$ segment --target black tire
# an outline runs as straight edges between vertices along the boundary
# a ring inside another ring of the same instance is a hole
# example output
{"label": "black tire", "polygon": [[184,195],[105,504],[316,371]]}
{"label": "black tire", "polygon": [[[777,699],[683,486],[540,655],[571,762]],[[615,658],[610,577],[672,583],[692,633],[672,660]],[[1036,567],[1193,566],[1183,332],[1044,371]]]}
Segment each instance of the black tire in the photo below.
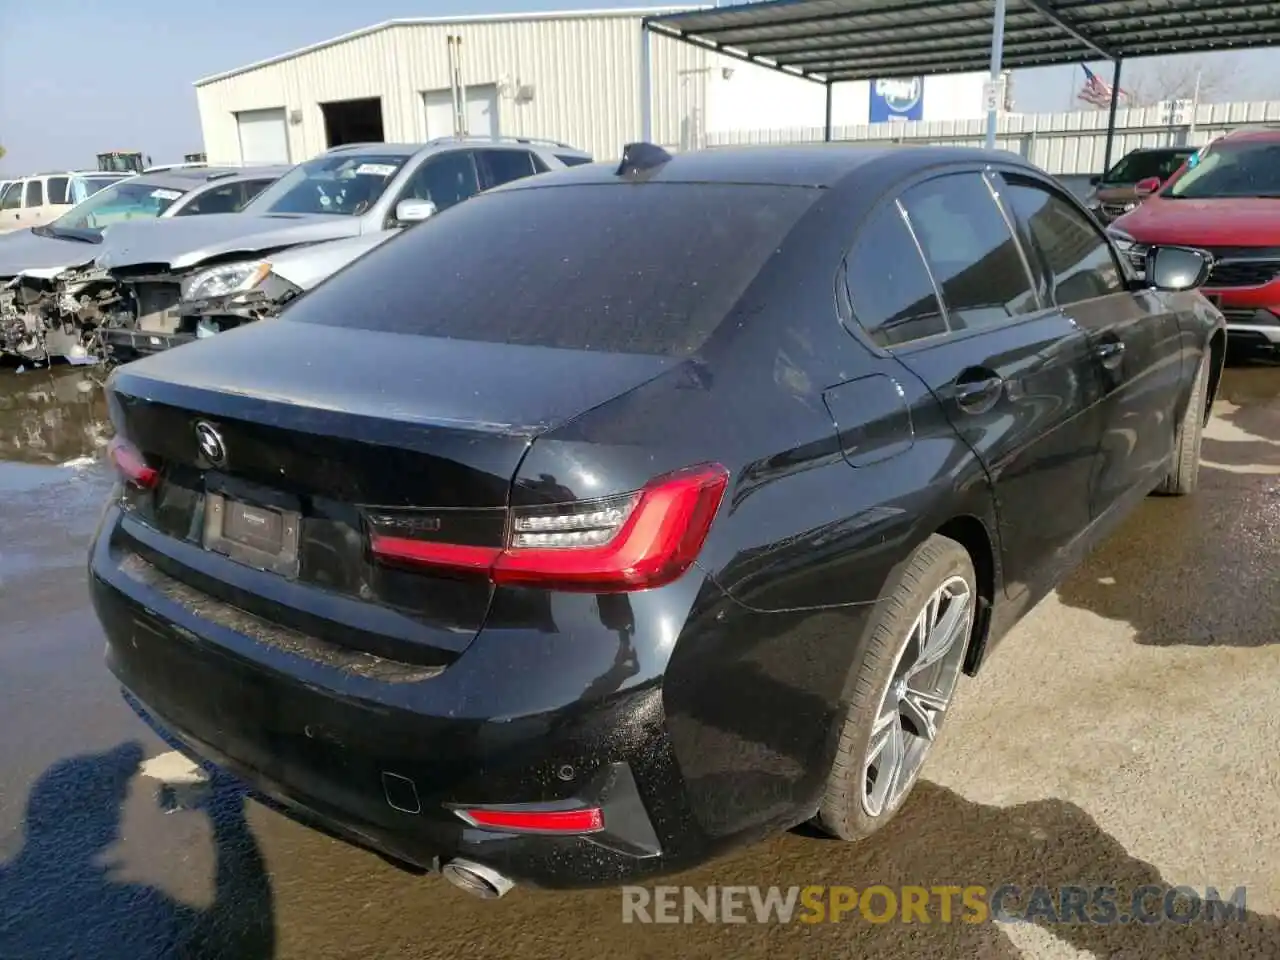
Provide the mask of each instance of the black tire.
{"label": "black tire", "polygon": [[960,543],[934,534],[913,555],[898,585],[885,602],[881,618],[872,633],[865,656],[854,665],[846,689],[850,691],[848,709],[841,731],[838,748],[816,820],[818,826],[833,836],[849,841],[863,839],[889,823],[909,794],[919,774],[918,767],[910,777],[896,803],[872,817],[862,805],[867,773],[866,763],[876,717],[914,625],[925,604],[942,585],[955,576],[962,577],[969,589],[969,607],[963,635],[959,641],[967,649],[973,630],[974,610],[978,595],[974,567],[969,553]]}
{"label": "black tire", "polygon": [[1206,347],[1196,372],[1184,416],[1176,431],[1172,464],[1169,472],[1156,490],[1157,494],[1169,496],[1184,496],[1194,493],[1198,486],[1198,481],[1211,359],[1211,351]]}

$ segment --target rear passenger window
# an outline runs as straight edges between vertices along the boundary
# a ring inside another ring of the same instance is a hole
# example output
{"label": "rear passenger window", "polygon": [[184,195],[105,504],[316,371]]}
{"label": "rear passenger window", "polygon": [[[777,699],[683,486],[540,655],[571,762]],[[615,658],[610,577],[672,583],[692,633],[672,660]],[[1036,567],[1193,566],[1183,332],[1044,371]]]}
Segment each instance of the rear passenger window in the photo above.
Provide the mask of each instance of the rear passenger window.
{"label": "rear passenger window", "polygon": [[1017,219],[1031,239],[1032,250],[1049,276],[1053,289],[1054,302],[1061,306],[1124,291],[1122,275],[1109,244],[1098,229],[1073,206],[1036,182],[1006,175],[1006,188],[1003,192]]}
{"label": "rear passenger window", "polygon": [[902,202],[940,290],[952,330],[989,328],[1040,309],[1014,236],[980,173],[946,175],[917,185],[903,195]]}
{"label": "rear passenger window", "polygon": [[39,180],[27,180],[24,208],[34,208],[44,206],[43,182]]}
{"label": "rear passenger window", "polygon": [[847,285],[854,316],[872,340],[881,347],[889,347],[948,332],[931,281],[897,205],[890,203],[884,205],[863,225],[848,258]]}
{"label": "rear passenger window", "polygon": [[194,199],[174,215],[177,216],[186,216],[236,212],[242,204],[242,192],[239,183],[230,183],[208,190]]}
{"label": "rear passenger window", "polygon": [[67,195],[67,190],[69,181],[69,177],[51,177],[47,182],[48,198],[48,204],[65,204],[73,202]]}
{"label": "rear passenger window", "polygon": [[486,189],[532,175],[536,172],[531,154],[526,150],[511,149],[507,150],[483,150],[478,152],[485,180],[483,187]]}

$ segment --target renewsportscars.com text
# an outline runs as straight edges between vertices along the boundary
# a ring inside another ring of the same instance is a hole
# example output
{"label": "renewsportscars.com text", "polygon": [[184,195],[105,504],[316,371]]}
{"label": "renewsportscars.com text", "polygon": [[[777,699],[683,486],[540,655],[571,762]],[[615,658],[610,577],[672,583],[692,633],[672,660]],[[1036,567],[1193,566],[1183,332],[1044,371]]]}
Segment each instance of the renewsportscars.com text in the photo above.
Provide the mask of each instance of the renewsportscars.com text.
{"label": "renewsportscars.com text", "polygon": [[622,917],[624,923],[828,923],[841,922],[943,924],[951,923],[1026,922],[1057,924],[1096,924],[1219,923],[1243,920],[1246,908],[1246,887],[1237,887],[1225,898],[1212,886],[1202,892],[1187,886],[1147,885],[1128,890],[1110,886],[1023,886],[1004,884],[993,886],[821,886],[622,887]]}

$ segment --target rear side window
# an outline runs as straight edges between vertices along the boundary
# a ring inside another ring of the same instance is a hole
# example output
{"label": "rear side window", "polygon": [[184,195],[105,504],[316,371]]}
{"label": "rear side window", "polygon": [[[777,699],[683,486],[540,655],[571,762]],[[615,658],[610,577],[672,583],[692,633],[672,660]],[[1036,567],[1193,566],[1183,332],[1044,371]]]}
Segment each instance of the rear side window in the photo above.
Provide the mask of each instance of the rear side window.
{"label": "rear side window", "polygon": [[952,329],[991,328],[1040,308],[1014,236],[980,173],[964,173],[943,176],[918,184],[904,193],[902,201],[946,306]]}
{"label": "rear side window", "polygon": [[1004,194],[1016,217],[1031,240],[1032,251],[1050,277],[1054,302],[1062,306],[1124,291],[1122,275],[1109,244],[1100,231],[1072,205],[1033,181],[1005,174],[1006,187]]}
{"label": "rear side window", "polygon": [[585,165],[593,162],[590,158],[580,156],[555,154],[557,159],[566,166],[571,167],[579,165]]}
{"label": "rear side window", "polygon": [[186,216],[237,212],[243,204],[243,188],[239,182],[222,185],[208,190],[194,198],[184,207],[175,213],[175,216]]}
{"label": "rear side window", "polygon": [[820,193],[808,188],[761,186],[652,183],[648,184],[596,184],[487,193],[409,229],[394,242],[383,245],[301,299],[286,314],[291,320],[437,337],[599,351],[679,356],[693,354],[706,341]]}
{"label": "rear side window", "polygon": [[947,328],[930,278],[896,202],[882,205],[863,225],[848,258],[847,287],[855,318],[875,343],[886,348],[945,333]]}
{"label": "rear side window", "polygon": [[27,180],[24,208],[32,208],[44,206],[43,182],[37,179]]}
{"label": "rear side window", "polygon": [[479,162],[483,188],[488,189],[515,180],[536,174],[533,155],[525,150],[510,149],[506,150],[477,150],[477,158]]}
{"label": "rear side window", "polygon": [[47,183],[48,201],[49,204],[65,204],[74,202],[67,195],[67,190],[69,182],[69,177],[50,177]]}

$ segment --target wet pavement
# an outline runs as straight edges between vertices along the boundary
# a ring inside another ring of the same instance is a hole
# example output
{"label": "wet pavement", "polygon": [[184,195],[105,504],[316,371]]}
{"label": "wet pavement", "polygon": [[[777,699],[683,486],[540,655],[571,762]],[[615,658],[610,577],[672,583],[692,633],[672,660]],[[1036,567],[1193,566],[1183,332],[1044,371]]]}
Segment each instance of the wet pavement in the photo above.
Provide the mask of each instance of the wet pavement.
{"label": "wet pavement", "polygon": [[129,712],[102,664],[102,638],[84,594],[85,549],[108,485],[100,454],[110,433],[101,396],[83,368],[0,375],[0,960],[62,958],[493,958],[814,956],[997,960],[1028,958],[1280,958],[1280,546],[1280,365],[1230,368],[1206,438],[1201,492],[1190,500],[1149,499],[1067,584],[1033,611],[976,679],[966,682],[925,778],[900,816],[879,837],[851,846],[793,831],[664,883],[724,885],[1108,885],[1131,890],[1145,883],[1248,890],[1246,915],[1228,924],[873,924],[853,914],[840,924],[624,924],[619,891],[554,894],[518,888],[499,903],[477,902],[435,877],[410,877],[375,856],[311,832],[240,795],[233,783],[193,792],[182,784],[190,769]]}

